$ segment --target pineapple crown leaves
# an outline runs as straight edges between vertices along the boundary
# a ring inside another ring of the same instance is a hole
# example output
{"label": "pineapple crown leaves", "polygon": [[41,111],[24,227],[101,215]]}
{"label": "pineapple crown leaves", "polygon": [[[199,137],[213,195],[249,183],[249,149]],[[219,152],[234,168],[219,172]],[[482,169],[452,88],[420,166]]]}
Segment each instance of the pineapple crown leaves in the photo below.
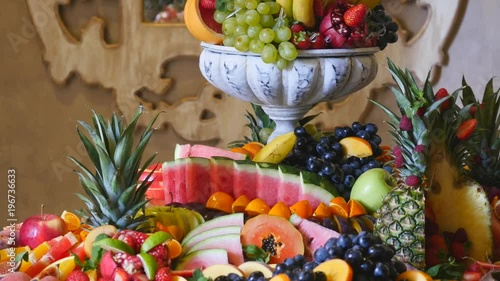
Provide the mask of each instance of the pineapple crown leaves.
{"label": "pineapple crown leaves", "polygon": [[464,89],[462,101],[463,104],[470,109],[474,108],[474,117],[477,121],[477,126],[470,138],[466,140],[465,144],[469,149],[474,158],[481,162],[476,165],[470,165],[471,176],[481,184],[493,186],[500,186],[500,156],[500,89],[494,90],[493,79],[489,80],[485,87],[482,99],[481,101],[477,100],[471,88],[463,77],[462,82]]}
{"label": "pineapple crown leaves", "polygon": [[78,122],[88,132],[89,138],[77,127],[77,133],[86,150],[89,157],[95,169],[95,173],[93,173],[79,161],[73,157],[69,157],[81,170],[76,172],[87,197],[81,194],[76,194],[86,205],[88,209],[78,212],[90,219],[89,223],[95,225],[112,224],[120,228],[135,228],[147,219],[146,217],[136,217],[136,213],[146,205],[145,193],[150,184],[149,180],[151,172],[142,183],[138,184],[139,177],[152,162],[156,154],[148,158],[141,167],[140,163],[144,150],[154,131],[152,127],[158,115],[147,125],[134,149],[134,135],[138,120],[143,111],[140,106],[133,116],[131,122],[127,125],[122,118],[118,119],[115,113],[107,123],[102,116],[93,111],[93,127],[82,121]]}

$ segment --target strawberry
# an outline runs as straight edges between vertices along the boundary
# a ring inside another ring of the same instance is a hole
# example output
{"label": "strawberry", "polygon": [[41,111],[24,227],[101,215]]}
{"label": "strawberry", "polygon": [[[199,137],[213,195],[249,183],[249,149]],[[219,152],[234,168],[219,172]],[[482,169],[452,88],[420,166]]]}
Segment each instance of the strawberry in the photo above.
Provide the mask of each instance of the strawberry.
{"label": "strawberry", "polygon": [[291,25],[290,29],[292,32],[293,33],[298,33],[302,31],[305,31],[306,30],[304,25],[300,23],[295,23]]}
{"label": "strawberry", "polygon": [[356,27],[362,24],[365,20],[367,9],[365,5],[363,4],[358,4],[348,9],[343,16],[345,24],[350,27]]}
{"label": "strawberry", "polygon": [[466,139],[471,136],[477,125],[477,120],[475,119],[470,119],[465,121],[457,128],[456,133],[457,138],[461,141]]}
{"label": "strawberry", "polygon": [[201,0],[200,2],[200,6],[206,9],[215,10],[215,8],[216,0]]}
{"label": "strawberry", "polygon": [[[438,91],[435,95],[435,101],[436,101],[440,100],[449,96],[448,91],[444,88],[442,88],[438,90]],[[450,100],[445,100],[440,106],[440,108],[441,112],[442,112],[450,108],[451,105]]]}
{"label": "strawberry", "polygon": [[456,241],[452,241],[450,247],[450,254],[458,261],[462,261],[464,256],[466,255],[466,250],[464,244],[460,242]]}
{"label": "strawberry", "polygon": [[447,253],[448,251],[448,246],[447,248],[445,237],[439,234],[434,234],[429,237],[426,241],[425,253],[426,265],[429,266],[433,266],[438,264],[442,262],[441,261],[440,257],[441,253]]}
{"label": "strawberry", "polygon": [[155,275],[154,281],[170,281],[172,280],[172,276],[169,268],[167,267],[162,267],[160,268],[159,268]]}
{"label": "strawberry", "polygon": [[325,49],[327,46],[324,36],[321,33],[315,32],[310,36],[311,46],[311,48],[314,49]]}
{"label": "strawberry", "polygon": [[88,275],[82,271],[80,270],[74,270],[67,276],[66,280],[69,281],[90,281],[90,279]]}
{"label": "strawberry", "polygon": [[291,43],[295,45],[297,49],[305,50],[306,49],[310,49],[311,47],[311,43],[310,39],[308,35],[305,31],[302,31],[298,32],[293,32],[292,34]]}

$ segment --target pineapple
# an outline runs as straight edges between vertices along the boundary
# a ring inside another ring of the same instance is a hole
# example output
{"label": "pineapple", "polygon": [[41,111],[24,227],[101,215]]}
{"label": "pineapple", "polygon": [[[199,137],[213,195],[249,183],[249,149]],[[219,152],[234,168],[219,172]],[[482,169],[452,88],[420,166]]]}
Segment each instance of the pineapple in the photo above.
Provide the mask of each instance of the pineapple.
{"label": "pineapple", "polygon": [[228,145],[229,148],[240,147],[247,143],[252,142],[257,142],[261,143],[265,145],[269,137],[273,131],[275,127],[275,122],[269,118],[269,117],[264,111],[261,106],[252,103],[252,107],[255,114],[255,116],[251,113],[247,111],[245,115],[248,121],[248,122],[245,126],[251,130],[251,137],[244,136],[244,140],[237,140],[230,143]]}
{"label": "pineapple", "polygon": [[454,92],[451,96],[441,99],[435,97],[429,79],[426,79],[423,89],[419,89],[410,72],[401,70],[388,60],[389,70],[400,89],[393,88],[401,116],[393,112],[381,104],[374,102],[384,110],[390,118],[391,134],[396,145],[393,151],[395,172],[399,185],[384,198],[382,206],[377,212],[378,218],[374,228],[385,242],[394,246],[399,259],[421,269],[425,268],[425,207],[431,206],[441,231],[455,232],[458,228],[464,228],[472,244],[469,255],[474,259],[485,260],[492,252],[492,237],[488,201],[482,187],[467,177],[468,168],[472,157],[464,142],[460,141],[455,133],[459,124],[468,118],[469,106],[462,109],[455,105],[460,89]]}
{"label": "pineapple", "polygon": [[77,134],[84,145],[93,166],[92,170],[86,167],[74,157],[69,158],[82,170],[76,172],[87,197],[81,194],[76,194],[86,205],[88,209],[77,211],[86,218],[86,223],[94,227],[101,225],[110,224],[115,226],[119,229],[135,229],[146,220],[147,216],[136,216],[137,212],[146,206],[145,193],[150,184],[147,179],[138,185],[138,179],[156,155],[151,156],[141,167],[140,164],[143,152],[153,132],[152,126],[156,118],[151,121],[145,129],[134,150],[134,135],[137,122],[143,110],[141,106],[135,113],[130,123],[126,124],[122,118],[118,119],[115,113],[107,123],[102,116],[94,112],[93,119],[94,128],[85,122],[80,121],[81,126],[88,132],[90,139],[77,127]]}

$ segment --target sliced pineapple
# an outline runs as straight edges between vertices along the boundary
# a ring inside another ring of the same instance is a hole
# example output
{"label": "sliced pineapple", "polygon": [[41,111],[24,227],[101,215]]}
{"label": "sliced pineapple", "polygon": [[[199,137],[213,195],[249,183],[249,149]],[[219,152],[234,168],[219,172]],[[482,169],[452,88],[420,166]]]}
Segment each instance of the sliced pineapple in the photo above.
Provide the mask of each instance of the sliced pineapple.
{"label": "sliced pineapple", "polygon": [[432,171],[435,171],[431,191],[427,192],[426,197],[432,208],[439,226],[440,231],[446,231],[455,232],[458,228],[462,228],[466,231],[469,241],[471,241],[470,256],[474,259],[482,261],[486,261],[492,255],[493,245],[493,236],[491,226],[491,211],[488,199],[482,187],[474,181],[463,178],[457,178],[457,173],[455,168],[450,165],[448,161],[440,161],[435,158],[432,164]]}

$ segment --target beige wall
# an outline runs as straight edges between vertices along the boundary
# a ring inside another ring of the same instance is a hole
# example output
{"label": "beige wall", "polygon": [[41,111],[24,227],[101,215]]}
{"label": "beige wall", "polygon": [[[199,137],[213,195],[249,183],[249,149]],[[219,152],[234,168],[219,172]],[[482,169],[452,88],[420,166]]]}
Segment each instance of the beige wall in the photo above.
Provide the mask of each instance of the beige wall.
{"label": "beige wall", "polygon": [[[6,193],[7,169],[16,169],[16,214],[19,221],[38,211],[40,204],[45,204],[46,212],[60,213],[65,209],[72,210],[83,206],[73,193],[82,191],[72,170],[74,166],[66,159],[66,155],[73,155],[86,160],[75,131],[77,120],[90,120],[90,107],[107,116],[115,109],[112,92],[98,86],[86,85],[78,77],[74,77],[65,85],[58,85],[53,82],[42,59],[42,43],[33,32],[25,2],[19,1],[2,1],[0,33],[0,133],[0,177],[5,177],[0,188],[0,225],[6,224],[7,210]],[[479,90],[490,77],[499,75],[500,51],[497,27],[500,26],[500,2],[491,0],[473,0],[468,3],[461,25],[457,27],[457,34],[450,47],[448,65],[444,66],[438,85],[453,89],[458,88],[463,72],[474,88]],[[96,14],[104,17],[109,21],[108,38],[111,42],[119,40],[116,32],[118,23],[113,1],[102,1],[95,0],[85,5],[75,0],[78,5],[70,6],[65,12],[65,18],[75,34],[91,16]],[[172,158],[172,144],[183,141],[170,130],[166,129],[159,131],[154,135],[147,153],[159,152],[156,160],[163,161]],[[13,36],[20,40],[17,45],[11,43]],[[190,62],[192,68],[197,63]],[[145,114],[145,118],[151,117]]]}

